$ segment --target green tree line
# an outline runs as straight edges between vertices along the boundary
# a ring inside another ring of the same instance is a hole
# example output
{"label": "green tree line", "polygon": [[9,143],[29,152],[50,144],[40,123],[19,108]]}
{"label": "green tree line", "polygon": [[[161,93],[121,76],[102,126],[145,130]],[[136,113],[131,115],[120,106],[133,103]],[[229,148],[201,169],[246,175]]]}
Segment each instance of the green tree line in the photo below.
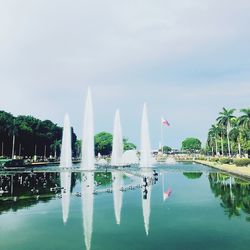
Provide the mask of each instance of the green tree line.
{"label": "green tree line", "polygon": [[223,108],[216,120],[215,124],[213,124],[209,130],[208,134],[206,151],[213,155],[226,155],[230,156],[235,155],[240,155],[246,154],[250,155],[250,108],[240,110],[240,115],[238,116],[235,115],[236,109],[229,109]]}
{"label": "green tree line", "polygon": [[[11,157],[13,155],[28,156],[32,156],[36,154],[38,156],[45,156],[47,157],[51,155],[59,156],[63,129],[56,124],[49,120],[42,121],[32,116],[27,116],[21,115],[16,117],[11,114],[4,111],[0,111],[0,155]],[[73,156],[76,155],[77,148],[77,144],[76,142],[77,138],[72,127],[72,144]]]}

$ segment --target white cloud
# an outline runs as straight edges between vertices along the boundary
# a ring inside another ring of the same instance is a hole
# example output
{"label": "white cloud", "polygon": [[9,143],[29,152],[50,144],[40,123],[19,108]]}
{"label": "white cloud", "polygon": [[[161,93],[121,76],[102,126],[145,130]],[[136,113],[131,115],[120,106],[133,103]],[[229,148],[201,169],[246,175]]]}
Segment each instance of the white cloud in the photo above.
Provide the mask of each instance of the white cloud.
{"label": "white cloud", "polygon": [[[205,108],[208,118],[200,120],[195,131],[198,136],[204,136],[204,129],[199,128],[207,125],[220,107],[225,105],[240,106],[248,106],[249,84],[249,46],[250,38],[248,29],[250,2],[245,0],[234,1],[196,0],[158,0],[154,1],[144,0],[114,1],[115,0],[95,1],[44,0],[40,1],[17,0],[0,2],[0,86],[2,95],[0,101],[0,108],[17,114],[21,113],[37,115],[43,119],[49,118],[59,123],[62,119],[64,111],[71,113],[73,122],[80,136],[83,100],[87,86],[92,85],[96,103],[97,130],[111,129],[114,109],[120,106],[124,114],[125,131],[127,135],[138,141],[141,105],[144,100],[148,100],[154,121],[165,110],[171,114],[171,120],[175,120],[179,130],[171,130],[177,135],[171,139],[176,146],[181,137],[194,132],[194,125],[190,123],[186,124],[187,117],[193,117],[195,124]],[[157,124],[152,124],[153,134],[157,138]]]}

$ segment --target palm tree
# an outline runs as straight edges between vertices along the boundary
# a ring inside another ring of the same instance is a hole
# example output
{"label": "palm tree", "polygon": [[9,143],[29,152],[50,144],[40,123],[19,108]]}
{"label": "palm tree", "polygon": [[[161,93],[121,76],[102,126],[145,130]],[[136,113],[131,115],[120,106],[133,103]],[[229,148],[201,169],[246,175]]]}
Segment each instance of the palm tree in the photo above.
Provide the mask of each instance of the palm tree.
{"label": "palm tree", "polygon": [[238,146],[238,154],[241,155],[241,151],[240,136],[240,131],[238,127],[233,128],[230,132],[229,135],[232,139]]}
{"label": "palm tree", "polygon": [[54,158],[57,158],[57,152],[60,148],[61,144],[61,140],[57,140],[57,139],[52,143],[54,144],[50,145],[50,147],[54,152]]}
{"label": "palm tree", "polygon": [[218,124],[217,127],[218,125],[220,139],[221,147],[221,154],[223,157],[224,153],[224,139],[226,136],[226,130],[223,125]]}
{"label": "palm tree", "polygon": [[250,129],[250,108],[246,109],[242,109],[240,110],[243,115],[239,117],[239,125],[242,125],[244,128],[249,129]]}
{"label": "palm tree", "polygon": [[231,123],[233,118],[235,118],[236,117],[232,114],[235,112],[235,109],[227,109],[223,107],[223,111],[218,114],[221,115],[217,118],[218,124],[223,125],[227,130],[227,136],[228,152],[229,156],[231,156],[230,142],[229,135]]}
{"label": "palm tree", "polygon": [[219,155],[218,148],[218,144],[217,140],[220,130],[218,127],[219,126],[213,125],[212,126],[209,131],[209,136],[210,136],[212,140],[213,138],[215,142],[216,154],[217,155]]}

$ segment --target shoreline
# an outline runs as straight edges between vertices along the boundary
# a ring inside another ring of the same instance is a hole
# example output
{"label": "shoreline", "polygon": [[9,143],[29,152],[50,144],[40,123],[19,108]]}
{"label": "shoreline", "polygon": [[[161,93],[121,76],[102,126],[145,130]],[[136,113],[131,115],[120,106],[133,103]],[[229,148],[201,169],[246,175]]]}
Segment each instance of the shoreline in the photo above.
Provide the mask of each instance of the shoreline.
{"label": "shoreline", "polygon": [[224,172],[232,174],[242,178],[246,178],[246,179],[250,180],[250,168],[248,167],[237,167],[236,165],[228,164],[222,164],[215,162],[211,162],[204,160],[194,160],[194,162],[210,167],[221,170]]}

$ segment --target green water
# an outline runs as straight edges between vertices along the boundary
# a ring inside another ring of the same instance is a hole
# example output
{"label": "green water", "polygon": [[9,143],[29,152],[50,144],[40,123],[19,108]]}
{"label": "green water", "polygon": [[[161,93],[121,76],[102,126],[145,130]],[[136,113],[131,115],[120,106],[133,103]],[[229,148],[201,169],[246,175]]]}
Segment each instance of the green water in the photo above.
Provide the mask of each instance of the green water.
{"label": "green water", "polygon": [[[197,164],[179,164],[171,166],[158,166],[154,168],[159,175],[155,184],[147,188],[151,188],[151,199],[147,194],[146,204],[150,204],[150,209],[146,209],[146,217],[143,213],[142,205],[143,201],[142,192],[143,187],[139,188],[137,186],[142,183],[142,179],[135,168],[126,174],[122,172],[125,191],[116,192],[116,194],[122,193],[122,204],[120,218],[120,225],[117,224],[114,209],[114,193],[104,192],[112,188],[111,180],[114,173],[103,173],[95,174],[95,179],[100,185],[94,188],[98,194],[94,195],[93,222],[92,233],[88,234],[83,222],[83,214],[90,211],[83,210],[83,197],[78,197],[77,192],[83,192],[82,184],[85,180],[78,172],[72,175],[69,213],[67,222],[63,223],[61,191],[55,192],[50,191],[50,188],[60,184],[60,174],[50,174],[35,177],[32,182],[27,181],[31,178],[24,175],[20,185],[20,174],[12,177],[14,183],[11,191],[0,196],[0,250],[58,250],[71,250],[86,249],[86,237],[91,236],[90,245],[92,249],[108,250],[113,249],[186,249],[190,250],[221,249],[233,250],[238,249],[250,249],[250,183],[238,179]],[[10,190],[11,183],[11,176],[1,176],[0,187]],[[39,189],[39,197],[30,191],[32,185]],[[172,190],[170,195],[164,202],[163,191]],[[147,215],[149,220],[147,236],[145,223]],[[47,184],[42,186],[45,179]],[[18,197],[14,202],[13,197]],[[26,177],[27,182],[23,184]],[[129,186],[135,188],[130,190]]]}

